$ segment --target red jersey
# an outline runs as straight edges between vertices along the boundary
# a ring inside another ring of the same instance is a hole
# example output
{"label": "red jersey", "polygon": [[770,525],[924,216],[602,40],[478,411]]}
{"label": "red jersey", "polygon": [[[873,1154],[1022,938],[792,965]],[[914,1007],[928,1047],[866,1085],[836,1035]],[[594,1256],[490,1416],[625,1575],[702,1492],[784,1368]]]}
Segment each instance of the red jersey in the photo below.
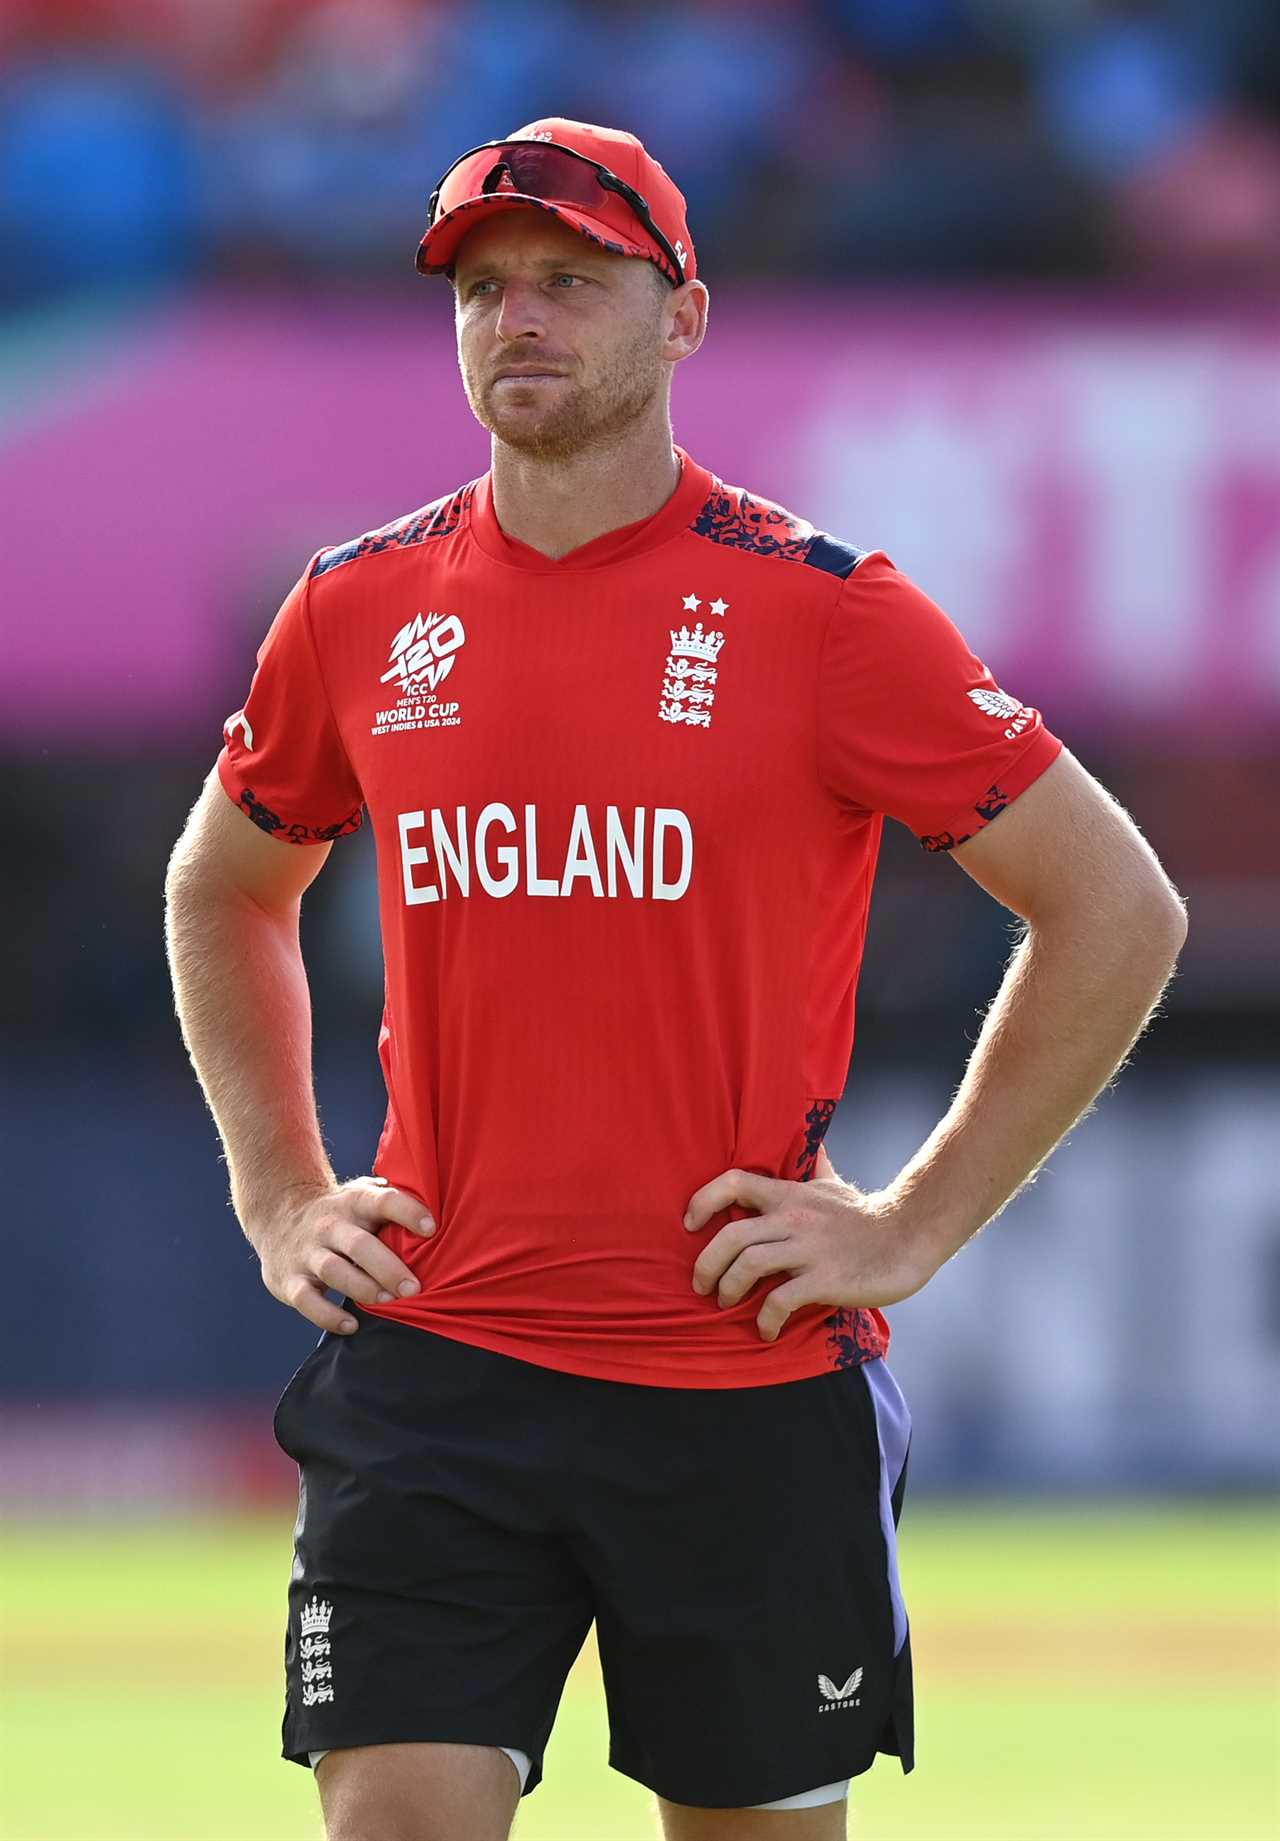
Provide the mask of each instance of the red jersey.
{"label": "red jersey", "polygon": [[314,558],[266,635],[245,709],[229,720],[218,768],[226,792],[260,827],[290,844],[338,839],[369,813],[376,839],[387,996],[379,1046],[389,1103],[373,1171],[422,1200],[438,1224],[430,1241],[393,1226],[383,1236],[421,1281],[421,1292],[378,1313],[543,1366],[629,1382],[710,1388],[790,1381],[882,1355],[890,1332],[879,1310],[800,1309],[770,1345],[754,1327],[767,1280],[731,1310],[691,1290],[693,1260],[728,1215],[693,1237],[681,1224],[691,1194],[730,1166],[806,1181],[849,1070],[858,976],[884,813],[909,825],[929,851],[945,851],[991,822],[1061,751],[1039,714],[1003,692],[945,615],[880,552],[864,553],[712,475],[681,453],[681,481],[659,512],[552,560],[502,532],[486,476],[411,516]]}

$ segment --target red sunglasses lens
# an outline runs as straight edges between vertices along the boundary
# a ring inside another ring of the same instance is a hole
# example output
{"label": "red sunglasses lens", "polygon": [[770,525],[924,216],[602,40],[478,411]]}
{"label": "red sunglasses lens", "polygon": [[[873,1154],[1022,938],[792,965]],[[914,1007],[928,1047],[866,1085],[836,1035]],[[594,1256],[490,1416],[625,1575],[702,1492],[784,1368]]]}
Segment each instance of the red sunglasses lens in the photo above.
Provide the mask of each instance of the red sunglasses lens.
{"label": "red sunglasses lens", "polygon": [[532,142],[519,142],[481,150],[463,161],[449,173],[442,185],[435,214],[438,219],[464,201],[488,193],[514,192],[549,202],[598,207],[606,194],[592,165],[556,147]]}

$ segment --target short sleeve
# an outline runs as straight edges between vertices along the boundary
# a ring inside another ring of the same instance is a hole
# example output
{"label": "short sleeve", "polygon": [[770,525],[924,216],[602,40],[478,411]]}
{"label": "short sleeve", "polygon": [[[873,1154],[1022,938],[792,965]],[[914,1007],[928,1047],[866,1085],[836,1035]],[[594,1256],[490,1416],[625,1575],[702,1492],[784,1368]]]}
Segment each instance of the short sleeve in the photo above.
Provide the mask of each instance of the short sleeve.
{"label": "short sleeve", "polygon": [[825,784],[844,804],[895,817],[909,827],[927,850],[950,850],[992,821],[1054,761],[1064,744],[1045,727],[1041,714],[1005,692],[944,612],[881,553],[872,554],[849,576],[828,625],[820,670],[818,732],[820,769]]}
{"label": "short sleeve", "polygon": [[362,794],[336,726],[318,662],[308,612],[309,567],[282,605],[257,654],[257,666],[244,707],[229,717],[224,727],[224,745],[217,762],[220,780],[229,797],[262,829],[284,841],[301,844],[327,842],[357,829],[362,819]]}

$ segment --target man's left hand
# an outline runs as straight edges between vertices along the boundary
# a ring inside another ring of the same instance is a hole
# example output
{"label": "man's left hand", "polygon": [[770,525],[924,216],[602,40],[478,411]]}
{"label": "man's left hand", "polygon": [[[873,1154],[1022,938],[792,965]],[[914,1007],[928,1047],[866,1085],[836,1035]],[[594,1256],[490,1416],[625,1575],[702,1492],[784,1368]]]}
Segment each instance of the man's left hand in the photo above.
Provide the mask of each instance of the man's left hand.
{"label": "man's left hand", "polygon": [[722,1228],[701,1252],[693,1268],[693,1290],[705,1296],[715,1292],[721,1308],[737,1305],[760,1280],[781,1273],[790,1275],[768,1293],[755,1320],[764,1341],[775,1341],[793,1310],[808,1305],[854,1308],[895,1304],[917,1292],[937,1268],[924,1262],[890,1191],[866,1193],[837,1177],[823,1149],[812,1181],[795,1182],[731,1168],[699,1189],[690,1200],[684,1223],[690,1232],[699,1232],[714,1215],[735,1205],[757,1211]]}

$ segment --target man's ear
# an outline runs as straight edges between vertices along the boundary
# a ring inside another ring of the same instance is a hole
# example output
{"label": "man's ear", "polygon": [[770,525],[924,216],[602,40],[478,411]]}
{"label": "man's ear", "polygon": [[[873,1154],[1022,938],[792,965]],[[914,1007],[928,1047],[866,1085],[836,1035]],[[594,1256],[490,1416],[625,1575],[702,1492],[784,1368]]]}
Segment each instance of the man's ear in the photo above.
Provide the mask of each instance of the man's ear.
{"label": "man's ear", "polygon": [[672,316],[666,341],[671,359],[677,362],[694,354],[699,348],[706,334],[709,309],[709,292],[704,283],[691,279],[673,292],[671,306]]}

